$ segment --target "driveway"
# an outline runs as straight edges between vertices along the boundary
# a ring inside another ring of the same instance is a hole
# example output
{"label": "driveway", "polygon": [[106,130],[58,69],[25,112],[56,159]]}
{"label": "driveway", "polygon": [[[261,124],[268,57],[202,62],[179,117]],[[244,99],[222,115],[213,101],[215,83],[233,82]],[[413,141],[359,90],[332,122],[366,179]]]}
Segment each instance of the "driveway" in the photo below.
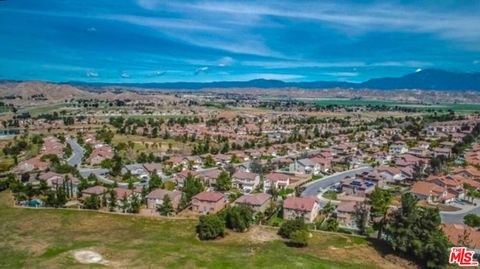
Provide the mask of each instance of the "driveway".
{"label": "driveway", "polygon": [[67,163],[71,166],[77,167],[81,165],[82,161],[85,151],[85,149],[76,142],[76,140],[69,138],[67,138],[66,141],[71,147],[72,149],[72,155],[67,161]]}
{"label": "driveway", "polygon": [[321,187],[323,191],[324,190],[338,183],[347,177],[352,177],[360,173],[367,172],[373,170],[373,168],[369,166],[365,167],[349,170],[343,172],[339,172],[329,176],[320,179],[306,184],[306,188],[301,195],[303,197],[312,196],[316,196],[319,194],[319,190]]}

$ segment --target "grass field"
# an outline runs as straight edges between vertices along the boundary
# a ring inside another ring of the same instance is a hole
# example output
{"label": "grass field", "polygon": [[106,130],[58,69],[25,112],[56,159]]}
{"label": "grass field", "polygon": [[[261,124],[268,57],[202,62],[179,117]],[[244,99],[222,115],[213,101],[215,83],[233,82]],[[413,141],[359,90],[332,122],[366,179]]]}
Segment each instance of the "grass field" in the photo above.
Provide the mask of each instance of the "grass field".
{"label": "grass field", "polygon": [[63,109],[65,109],[68,107],[63,103],[59,103],[57,104],[52,104],[36,106],[31,106],[20,109],[19,113],[23,113],[26,112],[30,113],[31,116],[37,116],[41,114],[52,113],[55,111],[59,111]]}
{"label": "grass field", "polygon": [[428,109],[439,109],[446,110],[451,109],[455,111],[461,112],[474,111],[480,111],[480,104],[437,104],[433,105],[423,104],[416,104],[404,103],[392,101],[371,100],[357,99],[335,98],[326,98],[315,101],[316,104],[320,106],[334,105],[345,106],[358,106],[375,105],[396,106],[417,108]]}
{"label": "grass field", "polygon": [[[302,249],[287,247],[283,241],[279,239],[273,229],[255,226],[248,233],[242,234],[229,232],[226,238],[214,241],[203,242],[196,239],[194,229],[197,220],[169,220],[107,214],[94,212],[45,209],[25,209],[9,207],[10,197],[9,192],[0,192],[0,268],[99,268],[103,267],[120,268],[338,268],[364,269],[373,268],[415,268],[403,261],[389,254],[385,259],[375,250],[372,243],[363,238],[323,233],[315,233],[308,247]],[[72,258],[72,251],[87,249],[99,252],[108,261],[108,265],[92,265],[88,266],[80,264]]]}

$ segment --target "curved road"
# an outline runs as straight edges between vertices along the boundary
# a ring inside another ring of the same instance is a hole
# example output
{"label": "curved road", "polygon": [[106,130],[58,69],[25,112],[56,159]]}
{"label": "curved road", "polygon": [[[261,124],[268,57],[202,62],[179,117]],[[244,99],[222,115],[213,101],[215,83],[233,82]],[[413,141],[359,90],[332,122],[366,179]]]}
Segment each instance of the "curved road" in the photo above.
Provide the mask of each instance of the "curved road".
{"label": "curved road", "polygon": [[306,188],[301,194],[302,197],[313,196],[317,196],[320,188],[325,189],[329,188],[329,187],[334,185],[347,177],[352,177],[360,173],[367,172],[373,170],[373,168],[369,166],[363,167],[342,172],[337,173],[306,184]]}
{"label": "curved road", "polygon": [[67,159],[67,163],[71,166],[77,167],[81,165],[83,157],[85,152],[84,148],[79,145],[76,141],[76,140],[69,138],[67,138],[66,141],[71,147],[72,149],[72,154],[68,160]]}
{"label": "curved road", "polygon": [[480,215],[480,205],[479,201],[476,201],[477,205],[473,207],[455,212],[440,212],[442,223],[453,224],[463,224],[463,219],[465,215],[470,214],[475,214]]}

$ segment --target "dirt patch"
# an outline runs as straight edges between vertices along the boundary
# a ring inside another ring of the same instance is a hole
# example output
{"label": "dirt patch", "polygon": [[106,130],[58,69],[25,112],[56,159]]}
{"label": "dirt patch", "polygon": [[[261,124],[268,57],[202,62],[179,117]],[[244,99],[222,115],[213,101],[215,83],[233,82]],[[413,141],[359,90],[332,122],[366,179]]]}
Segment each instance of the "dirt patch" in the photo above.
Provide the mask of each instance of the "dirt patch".
{"label": "dirt patch", "polygon": [[251,241],[260,242],[266,242],[280,239],[280,238],[276,233],[276,231],[274,231],[257,226],[252,226],[248,232],[248,236]]}
{"label": "dirt patch", "polygon": [[78,250],[73,252],[73,256],[77,262],[84,264],[106,264],[109,262],[108,261],[104,259],[102,255],[95,251],[91,250]]}

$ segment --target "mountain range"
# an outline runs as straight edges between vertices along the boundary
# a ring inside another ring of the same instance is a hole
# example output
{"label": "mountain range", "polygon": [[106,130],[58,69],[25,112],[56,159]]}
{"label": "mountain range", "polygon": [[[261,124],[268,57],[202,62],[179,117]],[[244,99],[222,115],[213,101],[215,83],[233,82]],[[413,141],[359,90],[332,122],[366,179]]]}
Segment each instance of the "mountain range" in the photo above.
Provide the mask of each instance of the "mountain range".
{"label": "mountain range", "polygon": [[91,86],[95,87],[114,86],[156,89],[174,89],[178,90],[182,89],[191,90],[213,88],[291,88],[314,89],[327,89],[331,88],[352,89],[373,89],[382,90],[405,89],[439,90],[454,91],[480,91],[480,73],[468,73],[454,72],[437,69],[425,69],[417,72],[405,75],[401,77],[388,77],[371,79],[367,81],[359,83],[334,81],[292,82],[287,82],[279,80],[258,79],[247,81],[229,81],[207,82],[177,82],[155,83],[104,83],[82,82],[74,82],[60,83],[77,86]]}

